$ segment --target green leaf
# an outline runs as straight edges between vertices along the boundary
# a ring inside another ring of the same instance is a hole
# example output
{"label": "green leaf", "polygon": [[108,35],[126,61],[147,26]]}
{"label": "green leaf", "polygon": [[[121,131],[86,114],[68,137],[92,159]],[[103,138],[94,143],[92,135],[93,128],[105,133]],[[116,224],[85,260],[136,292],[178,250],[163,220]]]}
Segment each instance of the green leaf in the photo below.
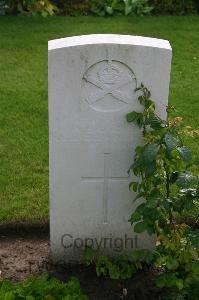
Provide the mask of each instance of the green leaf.
{"label": "green leaf", "polygon": [[194,275],[195,275],[199,276],[199,261],[194,261],[196,262],[192,262],[191,265],[191,269]]}
{"label": "green leaf", "polygon": [[10,291],[6,292],[3,296],[3,300],[15,300],[15,296],[14,292]]}
{"label": "green leaf", "polygon": [[125,14],[126,16],[130,14],[132,11],[132,5],[130,5],[128,1],[126,2],[125,3]]}
{"label": "green leaf", "polygon": [[112,7],[108,6],[106,6],[106,11],[108,15],[113,15],[113,11],[114,12]]}
{"label": "green leaf", "polygon": [[178,175],[178,179],[177,177],[176,184],[180,187],[189,187],[191,184],[196,183],[197,179],[198,178],[190,173],[186,172],[179,172]]}
{"label": "green leaf", "polygon": [[142,104],[143,105],[145,101],[145,99],[144,95],[142,95],[138,97],[138,99],[141,105]]}
{"label": "green leaf", "polygon": [[177,147],[177,150],[182,158],[185,162],[190,162],[192,159],[191,153],[189,149],[186,147]]}
{"label": "green leaf", "polygon": [[140,203],[142,204],[138,205],[138,208],[137,206],[136,211],[140,213],[141,214],[142,214],[145,208],[146,204],[144,203]]}
{"label": "green leaf", "polygon": [[[199,249],[199,229],[194,229],[196,230],[190,230],[188,233],[188,237],[190,240],[193,246],[194,247]],[[199,268],[199,265],[198,266]]]}
{"label": "green leaf", "polygon": [[132,191],[136,192],[139,184],[138,182],[131,182],[129,185],[129,190]]}
{"label": "green leaf", "polygon": [[[26,300],[35,300],[36,298],[32,296],[26,296]],[[54,300],[54,297],[53,297],[49,295],[48,294],[45,298],[47,299],[45,300]]]}
{"label": "green leaf", "polygon": [[197,197],[197,189],[191,188],[186,188],[184,189],[180,189],[180,192],[185,195],[187,196],[185,197],[191,198],[189,199]]}
{"label": "green leaf", "polygon": [[146,100],[145,101],[145,107],[146,109],[150,109],[152,111],[156,110],[155,109],[155,104],[152,100],[148,99]]}
{"label": "green leaf", "polygon": [[139,128],[140,126],[140,129],[143,125],[143,115],[144,114],[140,113],[134,111],[129,113],[128,113],[126,117],[127,118],[127,122],[136,122]]}
{"label": "green leaf", "polygon": [[150,115],[147,119],[146,121],[146,125],[150,125],[151,128],[157,130],[155,129],[160,129],[165,127],[165,125],[162,120],[155,115]]}
{"label": "green leaf", "polygon": [[166,267],[170,270],[176,270],[178,268],[179,264],[177,260],[171,257],[169,257],[166,263]]}
{"label": "green leaf", "polygon": [[157,144],[148,144],[145,148],[141,156],[141,159],[144,165],[147,164],[149,164],[155,160],[157,155],[160,148],[161,147]]}
{"label": "green leaf", "polygon": [[133,201],[137,201],[136,200],[141,198],[145,196],[145,193],[144,192],[140,192],[140,194],[139,192],[133,200]]}
{"label": "green leaf", "polygon": [[151,264],[154,258],[154,253],[149,250],[146,250],[146,253],[144,258],[147,264]]}
{"label": "green leaf", "polygon": [[151,226],[147,226],[146,230],[149,235],[151,235],[155,233],[154,228]]}
{"label": "green leaf", "polygon": [[138,114],[136,111],[133,111],[129,113],[126,115],[127,122],[131,123],[129,122],[135,122],[137,120],[139,112]]}
{"label": "green leaf", "polygon": [[42,17],[47,17],[48,16],[48,12],[44,10],[42,10],[41,13]]}
{"label": "green leaf", "polygon": [[143,162],[142,159],[142,157],[138,157],[140,158],[136,158],[134,161],[134,162],[132,166],[133,170],[136,168],[141,167]]}
{"label": "green leaf", "polygon": [[150,101],[151,103],[155,103],[151,100],[148,99],[151,97],[151,92],[145,87],[144,89],[144,93],[147,100],[148,101]]}
{"label": "green leaf", "polygon": [[94,249],[90,247],[86,247],[84,253],[83,257],[83,261],[87,266],[91,264],[95,261],[96,255],[97,254],[95,249],[94,251]]}
{"label": "green leaf", "polygon": [[156,170],[156,163],[157,162],[153,161],[151,163],[146,165],[145,168],[145,173],[146,177],[148,177],[154,174]]}
{"label": "green leaf", "polygon": [[14,292],[10,291],[8,292],[6,292],[4,296],[3,300],[15,300],[15,296]]}
{"label": "green leaf", "polygon": [[179,144],[179,139],[177,137],[170,133],[167,133],[164,138],[164,141],[168,151],[170,152],[176,148]]}
{"label": "green leaf", "polygon": [[111,264],[109,268],[109,275],[111,279],[119,279],[120,278],[120,274],[117,266],[112,264]]}
{"label": "green leaf", "polygon": [[143,124],[143,115],[141,114],[137,117],[137,121],[136,119],[138,127],[141,128],[142,128]]}
{"label": "green leaf", "polygon": [[147,224],[144,222],[140,222],[136,224],[135,224],[134,228],[134,232],[139,233],[141,233],[145,231],[146,229],[147,231]]}
{"label": "green leaf", "polygon": [[144,249],[139,249],[141,250],[137,250],[133,251],[131,258],[133,262],[142,261],[147,262],[145,263],[149,264],[153,261],[154,257],[154,252],[150,250]]}
{"label": "green leaf", "polygon": [[160,275],[156,280],[156,283],[157,287],[162,288],[166,286],[166,278],[165,277]]}
{"label": "green leaf", "polygon": [[126,279],[130,279],[134,273],[135,274],[136,274],[136,270],[135,266],[131,265],[128,262],[123,265],[121,270],[120,271],[120,278],[125,280]]}
{"label": "green leaf", "polygon": [[135,250],[132,252],[132,256],[131,257],[134,262],[138,261],[143,260],[143,259],[145,255],[145,251],[147,250],[143,249],[138,249],[140,250]]}
{"label": "green leaf", "polygon": [[182,279],[177,279],[175,282],[176,287],[180,290],[182,290],[184,288],[184,284]]}
{"label": "green leaf", "polygon": [[149,194],[146,198],[147,202],[147,207],[152,208],[153,208],[157,207],[159,201],[162,196],[160,192],[157,188],[153,188]]}
{"label": "green leaf", "polygon": [[133,223],[139,221],[141,219],[141,215],[136,211],[131,215],[131,219],[130,217],[129,221],[132,225]]}

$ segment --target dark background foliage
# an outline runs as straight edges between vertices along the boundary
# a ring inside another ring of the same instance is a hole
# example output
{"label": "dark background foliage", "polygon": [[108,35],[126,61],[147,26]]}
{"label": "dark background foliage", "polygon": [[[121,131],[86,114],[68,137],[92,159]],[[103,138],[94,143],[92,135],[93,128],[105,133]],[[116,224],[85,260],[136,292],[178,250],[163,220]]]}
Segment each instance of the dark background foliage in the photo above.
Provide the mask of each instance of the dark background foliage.
{"label": "dark background foliage", "polygon": [[[147,3],[151,6],[153,7],[152,14],[175,14],[180,15],[192,13],[198,11],[199,13],[199,0],[148,0]],[[114,1],[111,0],[53,0],[57,2],[58,6],[61,4],[62,6],[81,9],[94,6],[99,6],[97,7],[101,8],[105,5],[110,5],[110,3]]]}
{"label": "dark background foliage", "polygon": [[[45,16],[49,14],[53,10],[56,14],[71,15],[85,15],[92,14],[102,16],[108,15],[112,15],[125,14],[125,5],[123,0],[1,0],[0,2],[5,2],[6,6],[4,13],[13,14],[24,13],[28,12],[33,14],[43,12],[41,11],[46,11]],[[157,15],[182,15],[195,13],[199,12],[199,0],[138,0],[133,6],[132,11],[128,14],[137,15],[144,15],[148,14]],[[51,4],[55,5],[59,9],[52,10],[54,9],[49,5]],[[131,1],[129,0],[129,5],[131,5]]]}
{"label": "dark background foliage", "polygon": [[199,0],[149,0],[149,3],[154,7],[153,12],[153,13],[158,14],[178,14],[182,15],[183,14],[192,13],[195,11],[199,11]]}

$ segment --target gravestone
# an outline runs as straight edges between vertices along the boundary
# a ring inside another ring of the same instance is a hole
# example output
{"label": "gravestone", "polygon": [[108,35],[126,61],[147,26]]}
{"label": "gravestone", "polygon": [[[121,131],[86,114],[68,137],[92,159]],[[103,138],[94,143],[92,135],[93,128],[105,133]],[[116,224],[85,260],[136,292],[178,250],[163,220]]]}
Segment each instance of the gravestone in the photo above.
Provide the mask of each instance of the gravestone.
{"label": "gravestone", "polygon": [[141,132],[135,125],[126,123],[126,114],[131,111],[140,109],[135,88],[142,83],[149,89],[156,104],[158,114],[162,117],[166,117],[166,107],[168,99],[171,57],[171,49],[169,41],[143,37],[119,35],[90,35],[73,37],[49,41],[49,138],[50,190],[50,225],[52,254],[55,261],[80,261],[85,246],[91,246],[106,254],[114,255],[120,252],[127,252],[137,248],[151,248],[154,244],[153,238],[146,234],[136,235],[128,222],[129,217],[136,205],[131,201],[135,196],[128,190],[128,185],[131,180],[127,172],[133,161],[134,149],[142,140]]}

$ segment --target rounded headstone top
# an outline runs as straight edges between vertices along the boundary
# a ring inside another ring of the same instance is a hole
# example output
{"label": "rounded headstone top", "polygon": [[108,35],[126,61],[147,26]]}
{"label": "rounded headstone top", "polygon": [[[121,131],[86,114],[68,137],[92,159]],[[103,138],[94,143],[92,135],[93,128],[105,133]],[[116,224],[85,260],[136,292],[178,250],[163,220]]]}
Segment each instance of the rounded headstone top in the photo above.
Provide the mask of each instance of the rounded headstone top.
{"label": "rounded headstone top", "polygon": [[88,35],[74,36],[70,37],[51,40],[48,43],[48,50],[53,50],[63,48],[73,47],[78,46],[96,44],[113,44],[132,45],[149,47],[160,48],[164,49],[171,50],[171,46],[168,40],[146,37],[129,35],[107,34],[90,34],[92,35]]}

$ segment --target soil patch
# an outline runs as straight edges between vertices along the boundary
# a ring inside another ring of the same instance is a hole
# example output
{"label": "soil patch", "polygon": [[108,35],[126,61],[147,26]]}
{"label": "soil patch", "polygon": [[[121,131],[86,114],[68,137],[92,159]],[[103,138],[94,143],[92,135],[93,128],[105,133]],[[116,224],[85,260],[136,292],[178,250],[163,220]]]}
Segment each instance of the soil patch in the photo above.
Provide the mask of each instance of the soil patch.
{"label": "soil patch", "polygon": [[52,276],[56,277],[64,282],[69,280],[73,276],[77,277],[80,281],[81,287],[85,294],[87,294],[90,300],[119,300],[123,299],[142,300],[159,299],[160,293],[154,286],[153,281],[153,274],[150,270],[146,270],[139,273],[132,279],[127,281],[111,280],[112,279],[102,277],[98,278],[93,267],[86,267],[82,265],[74,265],[56,266],[51,263],[49,259],[50,249],[48,236],[28,236],[26,235],[21,237],[17,236],[8,236],[0,235],[0,265],[1,275],[3,278],[11,280],[15,282],[21,281],[31,276],[35,276],[47,271]]}
{"label": "soil patch", "polygon": [[1,276],[6,279],[14,281],[21,281],[32,275],[37,275],[44,271],[49,260],[49,242],[48,237],[39,237],[35,236],[29,237],[25,236],[19,237],[9,236],[9,237],[1,235],[0,238],[0,264]]}

